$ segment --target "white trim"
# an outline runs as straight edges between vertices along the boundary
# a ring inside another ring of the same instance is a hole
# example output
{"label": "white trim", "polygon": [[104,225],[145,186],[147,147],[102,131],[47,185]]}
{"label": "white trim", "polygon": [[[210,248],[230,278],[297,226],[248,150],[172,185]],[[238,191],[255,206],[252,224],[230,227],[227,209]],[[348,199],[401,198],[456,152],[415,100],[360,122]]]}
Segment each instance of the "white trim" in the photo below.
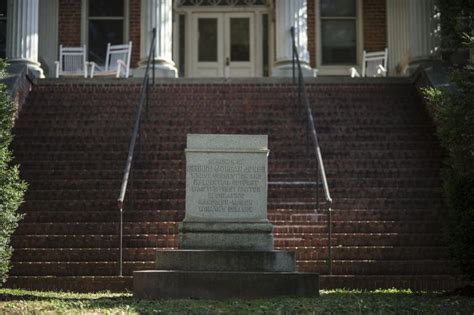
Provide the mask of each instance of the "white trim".
{"label": "white trim", "polygon": [[319,6],[320,8],[320,0],[315,0],[315,8],[316,30],[315,34],[316,58],[316,69],[318,69],[318,75],[345,75],[349,76],[351,67],[359,67],[361,64],[361,58],[363,51],[363,5],[362,0],[357,0],[356,7],[356,34],[357,38],[356,45],[356,56],[357,64],[353,65],[335,65],[325,66],[321,64],[321,58],[322,54],[321,47],[321,20]]}

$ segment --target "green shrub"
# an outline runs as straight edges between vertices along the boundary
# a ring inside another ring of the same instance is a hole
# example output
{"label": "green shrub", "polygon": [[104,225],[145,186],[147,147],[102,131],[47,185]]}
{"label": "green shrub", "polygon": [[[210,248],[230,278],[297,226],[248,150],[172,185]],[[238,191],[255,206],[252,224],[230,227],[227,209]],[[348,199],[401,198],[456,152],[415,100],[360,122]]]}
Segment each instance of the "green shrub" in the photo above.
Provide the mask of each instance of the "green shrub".
{"label": "green shrub", "polygon": [[[21,217],[17,212],[18,207],[22,201],[24,193],[26,189],[26,184],[19,179],[19,175],[18,166],[12,165],[12,155],[9,148],[12,139],[11,132],[15,108],[13,103],[7,94],[5,85],[0,84],[0,286],[5,282],[10,266],[10,261],[12,250],[10,243],[10,237],[16,228]],[[4,75],[5,62],[0,59],[0,75]]]}
{"label": "green shrub", "polygon": [[[474,68],[471,64],[453,73],[452,78],[455,88],[454,90],[428,88],[423,91],[428,101],[428,105],[436,124],[438,137],[446,153],[442,174],[444,185],[444,189],[450,212],[450,225],[449,232],[451,253],[460,269],[470,280],[474,280],[474,153]],[[471,46],[474,41],[472,37],[468,39]]]}
{"label": "green shrub", "polygon": [[438,7],[440,14],[442,49],[444,60],[452,60],[452,55],[463,51],[467,53],[467,49],[464,44],[463,33],[471,33],[474,29],[474,1],[470,0],[450,0],[448,1],[442,0],[437,2]]}

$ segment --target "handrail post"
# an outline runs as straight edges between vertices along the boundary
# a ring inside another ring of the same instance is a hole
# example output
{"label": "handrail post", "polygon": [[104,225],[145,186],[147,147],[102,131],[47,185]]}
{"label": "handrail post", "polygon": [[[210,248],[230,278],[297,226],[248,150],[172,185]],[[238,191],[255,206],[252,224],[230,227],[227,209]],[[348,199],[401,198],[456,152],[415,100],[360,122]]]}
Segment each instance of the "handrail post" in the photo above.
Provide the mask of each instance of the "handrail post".
{"label": "handrail post", "polygon": [[293,84],[297,83],[296,82],[295,74],[295,70],[296,56],[294,47],[296,46],[295,41],[294,27],[293,25],[290,29],[292,40],[292,49],[293,47],[292,52],[292,72]]}
{"label": "handrail post", "polygon": [[317,203],[318,210],[320,210],[319,195],[319,176],[321,176],[321,182],[323,186],[323,190],[325,195],[325,199],[328,206],[328,217],[327,221],[328,239],[328,269],[330,275],[332,275],[332,199],[330,195],[320,148],[319,146],[317,133],[312,112],[304,86],[304,79],[295,39],[294,29],[292,26],[291,30],[293,50],[293,84],[295,84],[295,62],[298,69],[298,106],[304,106],[301,110],[306,111],[307,125],[307,135],[306,142],[308,151],[310,132],[312,137],[317,163],[316,171],[317,171]]}
{"label": "handrail post", "polygon": [[329,275],[332,275],[332,212],[331,205],[329,205],[328,210],[328,259]]}
{"label": "handrail post", "polygon": [[119,230],[120,228],[119,236],[120,240],[119,249],[119,277],[122,277],[123,275],[123,203],[120,207],[120,223]]}
{"label": "handrail post", "polygon": [[122,277],[123,273],[123,206],[128,184],[130,177],[131,185],[131,196],[129,202],[132,202],[131,206],[134,207],[134,175],[133,164],[135,152],[135,148],[138,140],[139,151],[136,155],[140,155],[141,138],[140,134],[141,132],[140,128],[142,116],[142,112],[145,110],[147,115],[148,111],[150,64],[153,62],[153,81],[155,76],[154,69],[155,71],[155,60],[154,56],[156,37],[156,29],[154,28],[152,33],[153,35],[149,51],[144,78],[143,79],[140,94],[139,102],[134,120],[134,125],[129,145],[128,154],[122,180],[122,183],[118,200],[118,207],[120,212],[119,235],[119,276]]}
{"label": "handrail post", "polygon": [[154,55],[155,55],[156,45],[155,40],[156,42],[156,26],[152,31],[153,35],[153,39],[155,39],[151,42],[153,42],[152,55],[152,62],[153,66],[152,69],[152,80],[153,86],[155,83],[155,67],[156,59]]}

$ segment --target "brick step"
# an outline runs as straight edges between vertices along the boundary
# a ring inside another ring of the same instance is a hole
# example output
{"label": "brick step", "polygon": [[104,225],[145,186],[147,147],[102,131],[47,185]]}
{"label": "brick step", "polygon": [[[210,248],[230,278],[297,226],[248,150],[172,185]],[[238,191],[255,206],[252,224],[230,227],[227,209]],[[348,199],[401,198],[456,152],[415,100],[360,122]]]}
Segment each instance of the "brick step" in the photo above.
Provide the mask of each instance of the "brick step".
{"label": "brick step", "polygon": [[[370,186],[369,182],[388,181],[400,179],[410,181],[411,185],[420,180],[439,177],[439,170],[423,168],[389,169],[359,169],[346,173],[328,169],[325,170],[329,180],[335,184],[342,183],[346,179],[351,183],[360,180],[360,183],[366,186]],[[109,169],[59,169],[53,168],[35,169],[20,165],[22,178],[26,178],[34,185],[34,181],[67,181],[71,183],[78,181],[96,181],[104,180],[121,181],[123,176],[123,170]],[[180,181],[185,179],[185,167],[179,168],[179,165],[175,168],[161,169],[154,169],[134,168],[135,181],[156,180],[176,180]],[[300,168],[291,170],[279,169],[272,165],[272,170],[269,174],[268,181],[316,181],[316,170],[309,167],[305,169]],[[178,164],[182,164],[182,161],[177,161]]]}
{"label": "brick step", "polygon": [[320,275],[320,289],[338,289],[342,288],[364,290],[390,289],[394,288],[401,289],[409,289],[416,292],[421,291],[449,291],[461,287],[467,284],[457,275],[400,275],[397,274],[393,275]]}
{"label": "brick step", "polygon": [[[404,234],[431,233],[440,231],[443,225],[439,222],[433,221],[358,221],[332,221],[332,229],[333,233],[381,233],[400,233]],[[322,221],[318,222],[305,223],[297,222],[294,224],[287,222],[271,221],[274,225],[273,232],[277,238],[281,235],[307,235],[318,234],[327,232],[326,222]]]}
{"label": "brick step", "polygon": [[59,291],[84,292],[95,292],[104,291],[119,292],[132,291],[133,287],[133,276],[126,277],[110,276],[111,277],[101,276],[78,276],[62,277],[40,276],[24,276],[20,277],[16,276],[10,276],[5,286],[9,288],[17,288],[25,290]]}
{"label": "brick step", "polygon": [[[375,260],[379,261],[390,260],[445,260],[449,258],[447,248],[443,247],[383,247],[385,246],[373,247],[362,246],[358,247],[337,247],[332,249],[333,260]],[[13,258],[13,262],[80,262],[95,261],[114,262],[118,261],[119,255],[119,248],[114,248],[20,248],[15,250]],[[328,255],[327,247],[319,247],[315,248],[304,248],[286,249],[295,253],[295,259],[298,261],[305,261],[326,260]],[[123,259],[126,261],[155,261],[158,248],[123,248]]]}
{"label": "brick step", "polygon": [[[423,150],[435,150],[439,147],[436,141],[400,141],[387,143],[386,141],[340,141],[336,142],[321,143],[326,151],[336,150],[336,152],[341,151],[360,150],[393,151],[412,150],[416,149]],[[69,154],[73,154],[77,153],[82,154],[85,149],[91,152],[114,152],[127,151],[128,147],[124,144],[114,143],[65,143],[61,145],[52,142],[44,143],[28,143],[24,142],[14,142],[13,150],[28,150],[38,152],[60,151]],[[163,151],[179,151],[183,152],[186,146],[184,136],[183,139],[177,139],[173,141],[160,140],[158,143],[145,143],[140,145],[140,150],[145,153],[157,153]],[[304,135],[300,137],[301,143],[294,142],[299,138],[295,137],[285,139],[279,138],[275,139],[272,137],[269,138],[269,147],[272,153],[274,150],[286,152],[291,148],[298,148],[298,150],[306,149],[306,139]],[[312,150],[312,144],[308,149]],[[91,130],[91,134],[96,132]]]}
{"label": "brick step", "polygon": [[[450,265],[450,261],[446,260],[333,260],[332,267],[333,274],[338,275],[346,275],[350,274],[355,275],[388,275],[392,274],[405,275],[448,275],[457,274],[457,271]],[[329,269],[327,261],[316,260],[314,261],[296,261],[296,270],[303,272],[313,272],[317,271],[322,274],[329,274]]]}
{"label": "brick step", "polygon": [[[103,262],[117,262],[119,259],[119,248],[53,248],[21,248],[15,249],[15,253],[13,256],[13,263],[18,262],[86,262],[90,261]],[[123,248],[123,257],[124,261],[154,261],[156,258],[156,253],[159,248]]]}
{"label": "brick step", "polygon": [[[70,235],[93,234],[119,234],[119,223],[86,222],[66,223],[59,224],[54,221],[47,223],[21,223],[15,232],[15,235]],[[145,234],[162,235],[177,234],[178,232],[178,227],[176,222],[124,222],[123,227],[124,234]]]}
{"label": "brick step", "polygon": [[[422,169],[439,172],[439,168],[441,164],[440,160],[435,158],[415,159],[387,159],[383,160],[365,159],[347,159],[338,158],[334,159],[326,158],[324,163],[328,173],[348,173],[346,176],[356,177],[349,172],[358,172],[365,171],[375,173],[379,172],[380,174],[398,171],[402,172],[414,169]],[[55,170],[69,169],[73,168],[86,170],[91,169],[112,170],[119,169],[123,169],[125,161],[113,160],[69,160],[67,161],[55,161],[54,166]],[[290,174],[292,170],[299,172],[310,169],[315,173],[317,161],[310,159],[297,158],[293,159],[274,159],[270,157],[268,165],[269,170],[269,174],[275,173],[283,173]],[[185,163],[184,158],[177,160],[145,161],[138,159],[135,162],[135,169],[153,169],[157,170],[166,169],[185,169]],[[51,168],[51,160],[29,160],[21,162],[24,169],[32,169]]]}
{"label": "brick step", "polygon": [[[437,246],[410,246],[404,247],[382,246],[349,246],[345,247],[332,247],[332,257],[336,260],[375,260],[379,261],[390,260],[445,260],[449,259],[449,256],[447,247]],[[321,260],[323,261],[328,259],[328,247],[315,247],[303,248],[299,247],[294,249],[288,248],[287,250],[295,252],[295,259],[298,261],[310,261]]]}
{"label": "brick step", "polygon": [[[402,188],[382,188],[356,187],[352,188],[336,187],[331,187],[331,195],[337,198],[341,197],[346,198],[382,198],[393,199],[397,198],[406,199],[410,198],[439,200],[443,197],[441,188],[419,188],[410,186]],[[31,189],[26,192],[26,199],[30,201],[43,200],[77,200],[81,199],[96,200],[113,200],[117,198],[120,191],[120,186],[118,185],[113,189],[77,189],[53,190]],[[309,202],[316,201],[317,193],[315,187],[276,187],[271,184],[268,188],[268,196],[269,202],[280,202],[286,200],[290,202],[293,201]],[[185,199],[185,188],[162,188],[153,186],[145,189],[129,188],[128,193],[136,200],[165,199]],[[320,199],[323,198],[322,190],[320,190]]]}
{"label": "brick step", "polygon": [[[441,182],[440,177],[430,177],[426,178],[357,178],[353,179],[345,178],[331,178],[330,183],[331,187],[346,188],[355,187],[359,186],[369,188],[382,187],[386,189],[409,187],[415,187],[424,189],[429,188],[439,189]],[[28,180],[29,190],[34,190],[38,189],[45,190],[61,190],[92,189],[109,189],[121,186],[122,181],[117,175],[117,179],[102,179],[97,175],[96,179],[46,179],[38,180],[36,179]],[[174,189],[185,189],[185,182],[184,178],[180,178],[170,179],[157,176],[156,179],[149,179],[135,178],[133,184],[135,189],[161,188]],[[291,188],[295,190],[314,190],[317,188],[315,175],[312,179],[309,175],[307,179],[299,181],[294,179],[285,181],[271,180],[268,181],[268,186],[270,190],[287,189]],[[296,182],[308,182],[308,185],[292,185]],[[280,186],[273,183],[282,183]],[[319,184],[321,187],[321,180]]]}
{"label": "brick step", "polygon": [[398,209],[402,208],[411,209],[415,208],[418,209],[445,209],[444,199],[440,196],[435,198],[426,197],[428,198],[388,198],[384,197],[378,198],[372,198],[368,197],[360,198],[355,197],[351,198],[334,196],[333,203],[333,208],[346,208],[353,207],[363,209],[383,208],[390,209]]}
{"label": "brick step", "polygon": [[[332,233],[332,243],[334,247],[343,246],[424,246],[444,246],[443,241],[438,233],[353,233]],[[282,249],[298,247],[321,247],[327,245],[327,233],[313,234],[284,234],[274,235],[274,244],[275,248]]]}
{"label": "brick step", "polygon": [[[361,209],[386,208],[387,209],[413,208],[420,209],[440,209],[444,207],[443,199],[423,198],[345,198],[341,197],[333,200],[333,208],[346,208],[353,207]],[[70,200],[26,200],[21,207],[23,211],[43,211],[51,209],[59,209],[75,211],[98,210],[113,210],[117,209],[116,201],[117,195],[108,200],[101,199],[95,200],[86,200],[82,199]],[[184,209],[184,199],[150,199],[144,200],[136,199],[134,209],[139,210],[180,210]],[[305,200],[293,201],[288,201],[288,199],[275,199],[268,201],[268,209],[292,208],[297,209],[314,209],[317,200],[306,198]]]}
{"label": "brick step", "polygon": [[[45,223],[54,222],[59,223],[78,222],[96,222],[100,223],[117,222],[119,221],[119,213],[118,209],[111,211],[105,211],[101,210],[93,211],[60,211],[62,210],[32,211],[28,212],[22,220],[20,224],[21,225],[25,223]],[[150,223],[157,222],[179,222],[183,220],[184,216],[184,211],[169,210],[165,211],[158,210],[148,211],[128,211],[128,204],[123,214],[124,222],[146,222]]]}
{"label": "brick step", "polygon": [[[48,151],[42,152],[38,151],[20,152],[15,155],[17,160],[33,160],[41,155],[41,161],[73,161],[82,160],[86,161],[93,160],[126,160],[128,150],[116,151],[84,151],[66,152],[62,150],[54,151]],[[438,150],[405,150],[378,150],[372,149],[368,151],[366,150],[332,150],[324,155],[325,160],[341,158],[368,159],[424,159],[428,158],[441,157],[441,152]],[[150,162],[165,160],[175,160],[184,158],[184,151],[180,149],[171,151],[145,151],[141,150],[139,154],[140,160]],[[294,145],[293,147],[286,147],[280,150],[277,146],[272,150],[271,154],[273,158],[307,158],[305,146],[298,146]]]}
{"label": "brick step", "polygon": [[[403,221],[435,221],[442,217],[442,213],[429,209],[396,209],[392,210],[380,209],[333,209],[332,217],[334,221]],[[37,210],[28,212],[22,220],[20,224],[26,223],[71,222],[118,222],[120,212],[116,209],[111,211],[105,211],[101,210],[93,211],[69,211],[53,210],[39,211]],[[321,222],[326,225],[326,208],[316,212],[312,209],[279,209],[268,209],[268,219],[276,224],[283,224],[291,222],[295,224],[302,223],[310,223]],[[184,216],[184,211],[169,210],[163,211],[158,210],[148,211],[139,211],[126,209],[124,212],[124,222],[179,222],[183,220]]]}
{"label": "brick step", "polygon": [[[383,209],[336,209],[332,209],[332,217],[333,221],[400,221],[436,221],[443,217],[443,213],[440,211],[435,211],[432,209],[395,209],[391,210]],[[323,208],[315,213],[301,213],[297,212],[293,209],[271,209],[274,211],[269,211],[268,214],[269,219],[275,222],[308,222],[321,221],[325,222],[327,219],[327,214],[326,209]]]}
{"label": "brick step", "polygon": [[[320,275],[320,289],[336,289],[345,288],[350,289],[369,290],[398,288],[401,289],[410,289],[414,291],[438,291],[440,290],[449,291],[467,284],[455,275],[330,275]],[[78,292],[89,292],[108,291],[117,292],[132,291],[133,277],[121,277],[113,276],[109,277],[99,276],[84,276],[56,277],[42,276],[22,277],[10,276],[5,286],[9,288],[17,288],[33,290],[45,290],[56,291],[60,290]]]}
{"label": "brick step", "polygon": [[[370,148],[379,149],[398,149],[413,148],[418,144],[422,148],[437,148],[432,129],[424,132],[419,127],[412,130],[389,130],[384,133],[374,130],[368,130],[364,132],[334,130],[323,127],[318,127],[318,133],[322,147],[347,149],[353,150]],[[306,129],[300,126],[293,128],[276,129],[266,126],[261,121],[253,124],[244,125],[240,124],[238,128],[231,127],[227,129],[220,124],[214,128],[210,122],[202,127],[184,128],[175,128],[164,125],[158,130],[152,130],[142,129],[142,141],[145,148],[163,148],[163,142],[172,146],[185,144],[184,138],[186,134],[201,131],[215,131],[248,134],[269,134],[269,148],[273,149],[279,145],[282,150],[285,146],[293,144],[290,139],[298,140],[301,145],[306,145]],[[44,125],[39,125],[35,128],[30,125],[33,129],[15,129],[15,135],[19,143],[30,144],[34,146],[41,142],[41,146],[56,147],[69,147],[82,149],[83,147],[92,146],[92,143],[100,145],[112,139],[114,142],[108,145],[128,143],[131,133],[131,127],[127,125],[120,126],[116,131],[112,130],[102,131],[98,128],[74,127],[66,124],[66,128],[51,128]],[[68,143],[67,140],[76,140],[77,143]],[[164,142],[173,136],[170,142]],[[281,124],[289,125],[288,121]],[[287,135],[292,134],[291,139]]]}
{"label": "brick step", "polygon": [[[10,274],[13,276],[111,276],[118,275],[119,270],[119,266],[118,262],[16,262],[12,267]],[[123,276],[131,276],[134,270],[146,270],[153,269],[155,264],[154,261],[125,261],[123,265]]]}
{"label": "brick step", "polygon": [[[117,233],[112,235],[28,235],[14,236],[11,243],[14,248],[109,248],[118,247],[119,241],[119,237]],[[138,248],[145,248],[149,247],[160,248],[177,248],[177,235],[153,234],[137,234],[135,235],[124,235],[123,242],[123,247]]]}

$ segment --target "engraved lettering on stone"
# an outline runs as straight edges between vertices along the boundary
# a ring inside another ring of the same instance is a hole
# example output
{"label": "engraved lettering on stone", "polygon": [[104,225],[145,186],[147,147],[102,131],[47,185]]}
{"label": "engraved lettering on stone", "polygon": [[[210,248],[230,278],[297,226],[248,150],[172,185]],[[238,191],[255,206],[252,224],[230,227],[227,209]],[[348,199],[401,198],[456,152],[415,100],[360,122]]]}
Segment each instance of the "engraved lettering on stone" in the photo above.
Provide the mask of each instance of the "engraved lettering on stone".
{"label": "engraved lettering on stone", "polygon": [[261,181],[265,179],[266,173],[265,165],[246,165],[243,159],[223,159],[209,159],[206,164],[197,164],[188,166],[188,170],[192,183],[190,188],[192,192],[198,193],[197,202],[198,211],[202,213],[250,213],[256,211],[257,204],[254,203],[256,199],[255,195],[261,193]]}

